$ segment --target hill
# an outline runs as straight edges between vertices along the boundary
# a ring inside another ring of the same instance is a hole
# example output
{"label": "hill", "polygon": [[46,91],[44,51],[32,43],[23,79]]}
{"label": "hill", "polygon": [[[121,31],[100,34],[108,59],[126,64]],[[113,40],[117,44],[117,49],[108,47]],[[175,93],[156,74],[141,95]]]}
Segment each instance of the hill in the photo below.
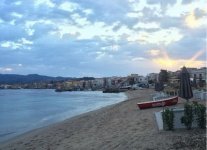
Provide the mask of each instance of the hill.
{"label": "hill", "polygon": [[53,77],[41,75],[35,74],[24,75],[12,74],[0,74],[0,84],[14,84],[25,83],[42,82],[60,81],[71,80],[75,78],[67,77]]}

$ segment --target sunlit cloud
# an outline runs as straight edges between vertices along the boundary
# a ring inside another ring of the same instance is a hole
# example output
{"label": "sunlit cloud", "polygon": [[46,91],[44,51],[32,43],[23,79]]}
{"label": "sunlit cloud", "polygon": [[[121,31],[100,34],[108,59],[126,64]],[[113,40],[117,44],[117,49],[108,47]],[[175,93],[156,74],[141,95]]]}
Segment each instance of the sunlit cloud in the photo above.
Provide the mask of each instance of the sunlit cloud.
{"label": "sunlit cloud", "polygon": [[164,69],[176,71],[177,70],[183,66],[189,67],[198,68],[205,66],[205,61],[196,60],[190,61],[187,59],[172,59],[168,58],[170,59],[161,58],[157,58],[152,60],[154,61],[152,62],[156,63],[158,68],[162,68]]}
{"label": "sunlit cloud", "polygon": [[154,49],[152,49],[146,52],[152,56],[158,56],[160,54],[160,50]]}
{"label": "sunlit cloud", "polygon": [[185,21],[186,25],[191,28],[196,28],[202,25],[205,25],[206,23],[206,19],[200,18],[196,18],[194,11],[193,11],[189,13],[190,14],[186,16]]}
{"label": "sunlit cloud", "polygon": [[206,51],[205,50],[201,50],[197,52],[196,52],[194,56],[193,55],[191,59],[190,60],[190,61],[194,61],[195,60],[200,56],[204,54],[205,54]]}
{"label": "sunlit cloud", "polygon": [[193,28],[198,27],[199,26],[198,21],[197,21],[193,12],[191,12],[185,19],[186,24],[190,27]]}
{"label": "sunlit cloud", "polygon": [[133,61],[142,61],[146,59],[142,57],[141,57],[136,57],[131,60]]}

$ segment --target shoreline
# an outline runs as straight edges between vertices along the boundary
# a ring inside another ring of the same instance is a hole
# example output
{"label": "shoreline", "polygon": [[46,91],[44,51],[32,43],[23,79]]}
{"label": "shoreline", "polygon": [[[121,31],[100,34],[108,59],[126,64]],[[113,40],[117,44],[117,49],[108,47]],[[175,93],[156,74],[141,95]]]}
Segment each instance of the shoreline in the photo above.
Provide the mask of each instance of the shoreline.
{"label": "shoreline", "polygon": [[[203,130],[197,129],[190,131],[182,130],[170,132],[158,131],[153,112],[161,110],[163,108],[156,108],[143,110],[139,110],[136,105],[137,102],[146,101],[150,99],[151,95],[154,91],[150,89],[142,90],[130,91],[126,92],[128,99],[124,101],[95,110],[79,115],[51,125],[33,130],[9,140],[4,143],[0,143],[0,148],[5,150],[10,149],[36,149],[41,150],[52,149],[168,149],[173,148],[178,141],[179,143],[178,139],[187,139],[191,137],[198,137],[203,136]],[[175,107],[179,107],[183,105],[182,99]],[[184,147],[189,148],[188,145],[183,145]]]}
{"label": "shoreline", "polygon": [[[79,116],[81,117],[83,115],[87,115],[88,113],[92,113],[92,112],[107,108],[122,102],[128,100],[128,97],[126,93],[124,91],[123,93],[123,97],[121,101],[117,101],[112,104],[107,104],[104,106],[95,107],[95,109],[91,109],[91,108],[87,110],[84,112],[79,113],[75,115],[70,116],[62,120],[59,120],[59,121],[44,125],[39,127],[24,131],[20,133],[18,133],[14,136],[7,139],[0,140],[0,148],[1,146],[1,145],[5,143],[9,143],[9,142],[17,139],[20,138],[26,134],[28,134],[34,131],[44,129],[48,127],[62,123],[69,120],[78,118]],[[87,91],[80,91],[83,92],[89,92]],[[13,132],[11,133],[15,133],[17,132]],[[8,133],[4,134],[7,135],[7,134]],[[9,90],[11,89],[6,89]],[[72,91],[75,92],[77,91]],[[22,90],[21,88],[20,90]],[[24,88],[23,90],[25,90]],[[50,88],[49,90],[51,90]],[[10,134],[9,132],[8,134]]]}
{"label": "shoreline", "polygon": [[114,106],[119,104],[120,103],[127,101],[131,99],[135,98],[133,94],[133,96],[129,94],[128,90],[127,92],[122,92],[125,94],[126,98],[126,99],[120,102],[114,103],[116,104],[112,104],[105,106],[104,106],[100,108],[94,109],[96,110],[91,110],[87,112],[76,115],[61,121],[54,123],[41,127],[30,130],[18,135],[6,140],[0,141],[0,149],[2,145],[10,144],[11,143],[21,139],[30,134],[37,134],[43,130],[43,131],[48,129],[46,128],[51,128],[55,126],[57,126],[64,123],[65,122],[66,122],[78,119],[81,117],[84,117],[86,115],[90,115],[92,113],[100,111],[109,109]]}

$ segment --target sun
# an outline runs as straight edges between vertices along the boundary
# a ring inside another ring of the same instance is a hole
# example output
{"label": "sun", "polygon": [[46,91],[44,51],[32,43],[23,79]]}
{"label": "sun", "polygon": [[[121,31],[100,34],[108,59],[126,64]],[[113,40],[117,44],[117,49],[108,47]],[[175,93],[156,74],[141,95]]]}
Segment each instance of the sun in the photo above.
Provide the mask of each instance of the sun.
{"label": "sun", "polygon": [[168,68],[172,69],[176,66],[178,65],[177,61],[169,58],[156,58],[154,59],[153,60],[154,64],[155,63],[160,67],[164,69],[170,69]]}
{"label": "sun", "polygon": [[182,67],[183,66],[190,67],[194,67],[196,68],[200,67],[205,66],[205,61],[197,60],[197,58],[205,53],[205,50],[201,50],[197,52],[189,59],[174,59],[170,58],[166,51],[162,51],[162,56],[155,58],[152,59],[153,63],[157,64],[158,67],[161,68],[169,70],[176,70]]}

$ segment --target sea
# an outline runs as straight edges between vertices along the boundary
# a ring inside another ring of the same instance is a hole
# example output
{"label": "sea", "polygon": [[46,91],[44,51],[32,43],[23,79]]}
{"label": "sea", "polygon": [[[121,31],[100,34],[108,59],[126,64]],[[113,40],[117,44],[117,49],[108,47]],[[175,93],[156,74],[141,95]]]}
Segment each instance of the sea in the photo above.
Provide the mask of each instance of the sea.
{"label": "sea", "polygon": [[0,90],[0,142],[3,142],[17,136],[29,131],[56,123],[75,116],[104,107],[110,105],[123,101],[127,99],[126,95],[123,93],[102,93],[102,91],[83,91],[61,92],[56,92],[51,89],[20,89],[16,90]]}

